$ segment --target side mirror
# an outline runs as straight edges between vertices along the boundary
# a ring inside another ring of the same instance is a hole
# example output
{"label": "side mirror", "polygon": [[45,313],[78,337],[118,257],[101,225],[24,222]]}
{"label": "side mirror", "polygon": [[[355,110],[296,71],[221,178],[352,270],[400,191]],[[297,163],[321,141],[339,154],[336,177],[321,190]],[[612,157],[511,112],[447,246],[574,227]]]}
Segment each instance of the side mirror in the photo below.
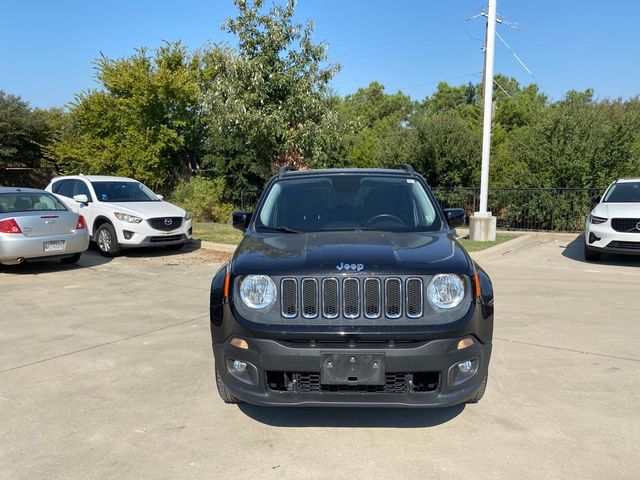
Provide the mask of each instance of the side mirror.
{"label": "side mirror", "polygon": [[594,206],[599,203],[600,203],[601,197],[600,195],[595,195],[591,197],[591,201]]}
{"label": "side mirror", "polygon": [[164,196],[162,195],[156,194],[156,197],[160,200],[162,201],[164,198]]}
{"label": "side mirror", "polygon": [[83,194],[78,194],[80,195],[76,195],[72,198],[77,202],[83,204],[85,204],[89,203],[89,199],[88,199],[87,195]]}
{"label": "side mirror", "polygon": [[448,224],[452,228],[463,226],[465,223],[465,210],[461,208],[449,208],[443,210]]}
{"label": "side mirror", "polygon": [[240,230],[244,232],[247,228],[250,222],[252,216],[252,212],[238,211],[234,211],[232,214],[232,223],[233,227]]}

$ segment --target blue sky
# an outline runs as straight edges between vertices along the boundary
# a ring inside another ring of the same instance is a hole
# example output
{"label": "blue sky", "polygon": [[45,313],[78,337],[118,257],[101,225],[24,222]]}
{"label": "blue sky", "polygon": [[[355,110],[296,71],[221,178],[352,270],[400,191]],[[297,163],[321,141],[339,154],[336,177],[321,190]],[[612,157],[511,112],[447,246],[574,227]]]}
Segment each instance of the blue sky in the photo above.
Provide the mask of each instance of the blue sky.
{"label": "blue sky", "polygon": [[[220,23],[236,12],[231,0],[114,0],[99,2],[83,0],[15,0],[4,2],[0,19],[0,89],[16,94],[38,107],[61,106],[72,100],[78,91],[96,87],[92,62],[101,52],[110,57],[126,56],[139,46],[157,47],[163,40],[181,40],[194,49],[207,42],[234,41],[219,29]],[[350,93],[374,80],[383,83],[389,92],[401,90],[417,99],[431,94],[440,80],[455,84],[479,81],[482,68],[481,38],[484,34],[484,20],[464,21],[482,10],[483,0],[299,0],[297,14],[300,20],[311,18],[315,23],[315,40],[328,42],[330,58],[342,64],[342,70],[333,81],[333,86],[340,95]],[[640,94],[640,38],[637,25],[640,17],[640,3],[636,0],[612,0],[608,2],[544,0],[498,0],[498,12],[507,20],[521,24],[519,30],[499,26],[499,32],[535,75],[530,77],[498,39],[495,71],[517,77],[523,84],[535,82],[553,99],[561,98],[568,89],[594,88],[597,97],[628,97]]]}

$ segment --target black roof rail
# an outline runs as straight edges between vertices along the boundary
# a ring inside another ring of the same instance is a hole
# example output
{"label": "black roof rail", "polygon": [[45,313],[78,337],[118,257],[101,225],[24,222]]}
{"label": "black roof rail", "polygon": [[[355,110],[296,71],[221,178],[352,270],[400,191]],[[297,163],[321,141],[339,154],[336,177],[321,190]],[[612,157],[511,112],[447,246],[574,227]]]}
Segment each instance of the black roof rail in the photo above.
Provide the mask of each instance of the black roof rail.
{"label": "black roof rail", "polygon": [[415,175],[415,171],[413,167],[409,164],[401,164],[396,166],[395,165],[395,169],[403,170],[407,172],[409,174],[413,176]]}
{"label": "black roof rail", "polygon": [[295,171],[299,170],[294,166],[290,165],[286,165],[284,166],[280,167],[278,177],[281,178],[288,172],[291,171]]}

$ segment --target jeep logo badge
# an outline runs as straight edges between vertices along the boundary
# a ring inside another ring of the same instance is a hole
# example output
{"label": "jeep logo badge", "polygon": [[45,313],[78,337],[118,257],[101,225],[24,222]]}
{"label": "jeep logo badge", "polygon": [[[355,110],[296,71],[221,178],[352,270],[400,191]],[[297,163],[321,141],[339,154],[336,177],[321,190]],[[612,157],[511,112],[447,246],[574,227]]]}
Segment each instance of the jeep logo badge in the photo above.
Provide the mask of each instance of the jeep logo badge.
{"label": "jeep logo badge", "polygon": [[168,226],[172,225],[173,221],[171,218],[165,218],[164,223],[167,227]]}
{"label": "jeep logo badge", "polygon": [[360,272],[364,269],[364,265],[360,263],[358,264],[346,264],[343,262],[339,263],[341,264],[336,265],[336,269],[339,270],[351,270]]}

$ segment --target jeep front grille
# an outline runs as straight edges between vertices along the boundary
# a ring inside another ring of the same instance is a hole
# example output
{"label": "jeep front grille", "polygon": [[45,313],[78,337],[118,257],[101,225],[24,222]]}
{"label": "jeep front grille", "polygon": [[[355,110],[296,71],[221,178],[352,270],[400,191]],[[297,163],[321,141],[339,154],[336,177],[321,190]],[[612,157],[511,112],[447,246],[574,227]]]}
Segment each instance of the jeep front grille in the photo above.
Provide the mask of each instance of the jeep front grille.
{"label": "jeep front grille", "polygon": [[294,318],[299,315],[310,320],[321,316],[327,319],[334,319],[341,317],[348,319],[364,318],[373,319],[384,317],[391,319],[400,319],[403,315],[412,319],[421,318],[424,314],[424,282],[422,278],[416,277],[403,278],[393,277],[382,278],[372,277],[332,277],[317,279],[312,277],[300,278],[287,277],[280,281],[280,305],[282,318]]}

